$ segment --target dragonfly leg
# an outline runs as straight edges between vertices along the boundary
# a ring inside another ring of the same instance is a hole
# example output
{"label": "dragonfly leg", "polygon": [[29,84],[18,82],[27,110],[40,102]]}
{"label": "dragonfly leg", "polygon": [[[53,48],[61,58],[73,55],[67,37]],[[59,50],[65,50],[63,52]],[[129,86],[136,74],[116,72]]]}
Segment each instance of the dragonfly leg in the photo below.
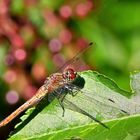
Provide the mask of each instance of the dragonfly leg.
{"label": "dragonfly leg", "polygon": [[77,94],[80,90],[79,87],[75,86],[77,85],[70,84],[70,86],[68,85],[65,87],[67,88],[69,92],[73,97],[77,95]]}
{"label": "dragonfly leg", "polygon": [[66,94],[64,94],[59,100],[59,102],[63,110],[62,117],[64,117],[65,110],[63,102],[65,98]]}
{"label": "dragonfly leg", "polygon": [[62,112],[62,117],[64,117],[65,110],[63,102],[66,95],[67,94],[63,94],[63,97],[61,93],[60,95],[57,91],[54,92],[58,95],[59,95],[57,98],[60,105],[62,107],[63,113]]}
{"label": "dragonfly leg", "polygon": [[74,97],[75,96],[79,93],[77,92],[81,92],[81,90],[77,87],[72,88],[75,90],[70,91],[72,96]]}
{"label": "dragonfly leg", "polygon": [[76,92],[71,92],[71,94],[73,97],[77,95],[78,91],[74,91]]}
{"label": "dragonfly leg", "polygon": [[64,117],[65,109],[62,101],[58,99],[59,103],[62,108],[63,111],[62,116],[63,117]]}

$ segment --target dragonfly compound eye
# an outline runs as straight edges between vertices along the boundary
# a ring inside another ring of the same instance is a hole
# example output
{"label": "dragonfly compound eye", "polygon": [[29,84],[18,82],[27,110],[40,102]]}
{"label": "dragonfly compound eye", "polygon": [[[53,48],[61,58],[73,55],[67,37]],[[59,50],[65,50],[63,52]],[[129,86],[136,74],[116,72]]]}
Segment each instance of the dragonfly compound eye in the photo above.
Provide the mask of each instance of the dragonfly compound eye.
{"label": "dragonfly compound eye", "polygon": [[72,68],[69,68],[65,70],[63,74],[63,77],[66,79],[70,80],[74,80],[75,79],[77,74]]}

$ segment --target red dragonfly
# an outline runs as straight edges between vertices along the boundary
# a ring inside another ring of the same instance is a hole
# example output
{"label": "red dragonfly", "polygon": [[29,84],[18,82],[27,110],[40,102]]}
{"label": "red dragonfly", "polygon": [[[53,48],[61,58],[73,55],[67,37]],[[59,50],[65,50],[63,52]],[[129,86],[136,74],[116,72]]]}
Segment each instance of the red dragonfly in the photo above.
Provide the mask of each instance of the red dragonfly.
{"label": "red dragonfly", "polygon": [[[30,99],[22,105],[10,115],[6,118],[0,123],[0,127],[2,127],[6,125],[10,122],[22,112],[31,107],[38,104],[42,99],[46,97],[46,95],[49,95],[51,98],[52,96],[57,98],[63,110],[63,115],[64,117],[65,108],[65,104],[72,110],[76,111],[83,114],[87,116],[96,122],[102,125],[103,127],[108,128],[106,125],[97,119],[89,113],[84,110],[77,105],[70,101],[66,98],[67,94],[72,95],[73,99],[81,89],[77,86],[71,83],[79,76],[77,73],[73,68],[67,67],[62,71],[64,72],[60,73],[55,73],[46,78],[44,85],[41,86],[38,90],[36,94]],[[77,56],[74,57],[74,58],[68,61],[68,63],[72,63],[72,61],[77,59]],[[86,50],[84,49],[78,53],[78,55],[84,52]],[[121,110],[122,113],[126,113],[125,111]],[[61,67],[65,67],[66,64],[65,64]],[[91,43],[88,45],[90,46],[93,44]],[[95,103],[94,99],[92,102]],[[113,102],[111,99],[110,102]],[[91,99],[92,98],[88,99],[91,100]]]}

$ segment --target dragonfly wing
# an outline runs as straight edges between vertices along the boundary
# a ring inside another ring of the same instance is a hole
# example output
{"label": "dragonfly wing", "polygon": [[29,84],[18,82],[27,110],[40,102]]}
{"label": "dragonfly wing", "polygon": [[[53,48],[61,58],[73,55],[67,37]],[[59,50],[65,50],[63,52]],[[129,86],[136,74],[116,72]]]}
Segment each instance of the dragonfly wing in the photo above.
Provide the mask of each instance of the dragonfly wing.
{"label": "dragonfly wing", "polygon": [[[70,109],[74,111],[77,111],[77,109],[68,102],[70,102],[77,106],[88,113],[95,117],[99,116],[105,118],[113,118],[118,117],[124,115],[128,114],[127,113],[126,111],[121,109],[118,105],[111,100],[106,99],[108,98],[98,96],[96,95],[97,93],[95,91],[91,93],[89,92],[91,91],[83,90],[78,89],[78,87],[74,85],[69,85],[70,87],[69,89],[68,87],[66,88],[70,90],[69,93],[71,94],[67,94],[63,101],[64,107]],[[73,88],[75,93],[76,89],[77,87],[77,94],[74,95],[76,96],[72,96],[72,90]]]}
{"label": "dragonfly wing", "polygon": [[56,72],[60,72],[61,71],[62,72],[65,68],[70,67],[74,68],[76,71],[80,71],[88,69],[88,68],[85,64],[80,58],[82,54],[86,52],[88,50],[89,52],[90,48],[94,48],[92,47],[96,45],[96,43],[95,42],[91,42],[88,44],[84,46],[86,47],[82,49],[77,53],[69,60],[66,62],[60,67],[56,70]]}
{"label": "dragonfly wing", "polygon": [[65,98],[63,103],[64,103],[65,108],[72,109],[70,110],[77,111],[77,109],[72,106],[68,103],[68,101],[72,102],[75,106],[77,106],[88,113],[96,118],[97,116],[101,118],[114,118],[116,116],[120,115],[121,111],[120,113],[120,110],[111,106],[106,105],[94,99],[88,98],[87,96],[81,95],[79,93],[74,97],[70,96],[72,95],[67,95]]}
{"label": "dragonfly wing", "polygon": [[93,97],[96,101],[98,101],[102,104],[104,104],[108,106],[110,106],[119,110],[121,110],[119,111],[123,114],[135,114],[140,112],[140,104],[137,103],[126,97],[122,95],[112,91],[113,92],[109,93],[106,91],[98,91],[98,92],[93,89],[94,90],[90,91],[86,89],[85,91],[85,88],[82,92],[84,95],[92,99],[93,101]]}
{"label": "dragonfly wing", "polygon": [[70,109],[80,113],[89,117],[90,118],[104,127],[109,129],[109,127],[107,126],[96,118],[96,117],[93,116],[89,113],[79,107],[71,102],[69,100],[65,99],[65,104],[67,104],[67,107]]}

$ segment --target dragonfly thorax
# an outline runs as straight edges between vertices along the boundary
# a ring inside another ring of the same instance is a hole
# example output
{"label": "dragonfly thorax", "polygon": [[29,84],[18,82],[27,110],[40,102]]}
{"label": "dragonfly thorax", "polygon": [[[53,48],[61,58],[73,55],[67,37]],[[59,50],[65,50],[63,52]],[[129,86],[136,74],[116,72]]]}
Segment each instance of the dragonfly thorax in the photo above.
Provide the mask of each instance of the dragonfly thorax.
{"label": "dragonfly thorax", "polygon": [[65,80],[70,81],[74,80],[76,78],[77,74],[72,68],[68,68],[66,69],[65,69],[62,75]]}

